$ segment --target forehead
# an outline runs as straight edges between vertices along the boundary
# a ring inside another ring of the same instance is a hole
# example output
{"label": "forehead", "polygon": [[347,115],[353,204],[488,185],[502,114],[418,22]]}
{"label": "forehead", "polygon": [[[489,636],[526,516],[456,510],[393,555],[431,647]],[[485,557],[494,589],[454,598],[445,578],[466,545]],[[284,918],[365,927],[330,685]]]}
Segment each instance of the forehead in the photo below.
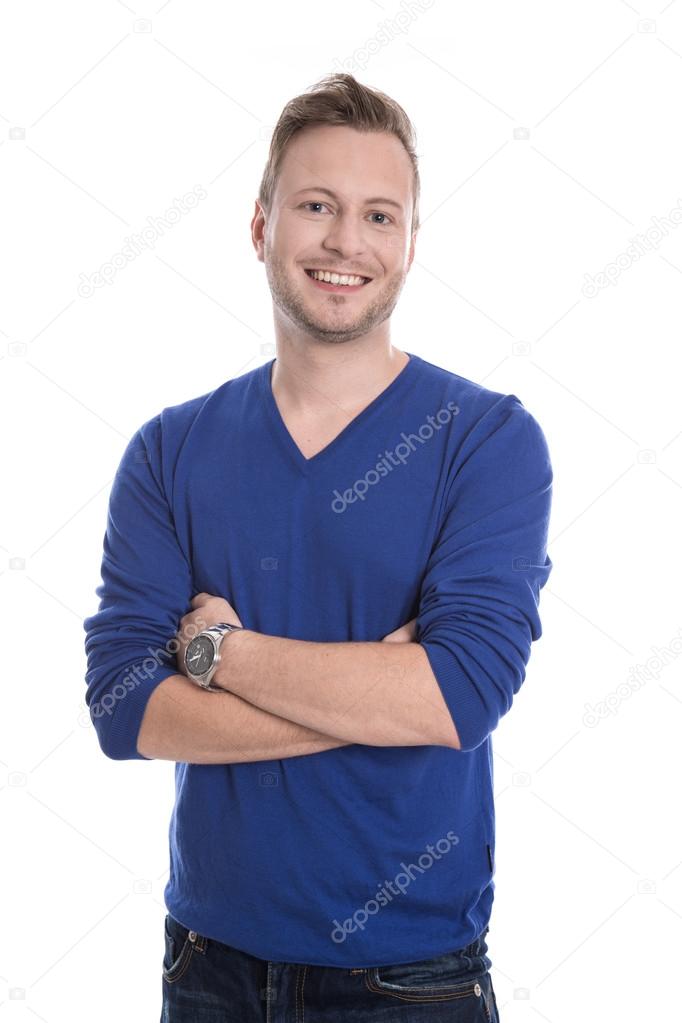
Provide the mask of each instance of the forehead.
{"label": "forehead", "polygon": [[388,132],[361,132],[347,126],[317,125],[300,130],[287,145],[280,167],[276,191],[280,198],[285,198],[303,188],[326,187],[347,200],[360,202],[372,195],[392,197],[404,206],[410,198],[412,183],[412,164],[398,137]]}

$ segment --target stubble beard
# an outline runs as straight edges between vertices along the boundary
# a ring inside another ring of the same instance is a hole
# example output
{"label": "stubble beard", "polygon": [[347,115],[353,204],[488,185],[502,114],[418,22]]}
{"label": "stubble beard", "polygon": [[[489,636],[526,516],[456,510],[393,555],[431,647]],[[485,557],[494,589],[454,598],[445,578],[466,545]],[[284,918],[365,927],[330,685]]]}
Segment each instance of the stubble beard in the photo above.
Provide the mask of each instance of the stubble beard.
{"label": "stubble beard", "polygon": [[[363,303],[358,312],[354,314],[350,311],[354,296],[346,298],[339,294],[319,292],[323,302],[323,312],[316,317],[314,293],[301,278],[300,285],[291,279],[291,275],[283,263],[269,251],[266,245],[264,257],[266,273],[273,300],[276,306],[297,328],[319,341],[335,344],[351,341],[368,333],[391,315],[404,285],[407,273],[398,271],[390,277],[373,298]],[[305,290],[310,291],[310,296],[305,297]]]}

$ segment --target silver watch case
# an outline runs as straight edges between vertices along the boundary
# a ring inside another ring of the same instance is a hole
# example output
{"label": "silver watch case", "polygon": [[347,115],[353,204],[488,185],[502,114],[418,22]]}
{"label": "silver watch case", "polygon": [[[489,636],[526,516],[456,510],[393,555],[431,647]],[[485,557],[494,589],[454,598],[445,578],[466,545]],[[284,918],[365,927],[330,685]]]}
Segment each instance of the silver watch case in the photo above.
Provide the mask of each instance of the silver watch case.
{"label": "silver watch case", "polygon": [[[220,646],[225,635],[243,628],[243,627],[227,623],[218,623],[208,628],[203,630],[194,637],[186,647],[184,657],[184,669],[187,677],[204,689],[214,692],[227,692],[224,688],[210,683],[220,662]],[[188,664],[188,656],[193,644],[201,637],[208,637],[213,645],[213,659],[210,666],[204,673],[197,675],[192,672]]]}

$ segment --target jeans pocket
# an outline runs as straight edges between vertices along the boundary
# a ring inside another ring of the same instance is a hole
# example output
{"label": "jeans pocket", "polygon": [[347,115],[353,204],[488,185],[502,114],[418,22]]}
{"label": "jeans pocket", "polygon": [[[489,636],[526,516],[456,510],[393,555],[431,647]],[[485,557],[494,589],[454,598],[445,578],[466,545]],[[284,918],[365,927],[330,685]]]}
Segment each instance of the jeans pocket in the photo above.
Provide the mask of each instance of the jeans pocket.
{"label": "jeans pocket", "polygon": [[165,945],[162,972],[163,979],[169,984],[176,983],[186,973],[195,952],[205,952],[206,939],[195,932],[186,928],[167,913],[164,922],[164,937]]}
{"label": "jeans pocket", "polygon": [[475,1017],[490,1022],[494,1019],[492,1008],[492,986],[488,970],[491,962],[482,950],[482,943],[480,938],[464,948],[427,960],[369,968],[365,975],[366,987],[376,994],[403,1001],[424,1003],[441,1001],[470,1000],[472,1014],[482,1010],[482,1015]]}

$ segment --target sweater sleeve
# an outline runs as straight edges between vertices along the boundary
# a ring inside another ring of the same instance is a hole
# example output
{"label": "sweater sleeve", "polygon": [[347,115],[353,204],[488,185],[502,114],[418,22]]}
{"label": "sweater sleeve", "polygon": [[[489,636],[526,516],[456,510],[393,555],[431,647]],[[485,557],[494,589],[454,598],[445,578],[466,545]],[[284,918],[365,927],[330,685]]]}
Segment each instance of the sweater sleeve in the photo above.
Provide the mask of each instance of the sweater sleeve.
{"label": "sweater sleeve", "polygon": [[546,440],[538,423],[514,394],[503,396],[476,424],[464,441],[455,461],[441,529],[429,559],[420,592],[416,639],[423,646],[460,738],[462,752],[472,750],[485,740],[508,710],[523,681],[532,643],[543,634],[538,610],[540,589],[546,584],[553,565],[546,548],[551,504],[553,474]]}
{"label": "sweater sleeve", "polygon": [[98,611],[84,620],[86,657],[86,700],[102,751],[113,760],[149,760],[137,751],[138,734],[148,699],[158,684],[171,675],[178,673],[173,642],[183,615],[189,612],[192,593],[192,575],[190,566],[179,544],[165,493],[161,465],[161,413],[136,431],[124,452],[111,488],[101,569],[102,581],[95,592],[100,599]]}

